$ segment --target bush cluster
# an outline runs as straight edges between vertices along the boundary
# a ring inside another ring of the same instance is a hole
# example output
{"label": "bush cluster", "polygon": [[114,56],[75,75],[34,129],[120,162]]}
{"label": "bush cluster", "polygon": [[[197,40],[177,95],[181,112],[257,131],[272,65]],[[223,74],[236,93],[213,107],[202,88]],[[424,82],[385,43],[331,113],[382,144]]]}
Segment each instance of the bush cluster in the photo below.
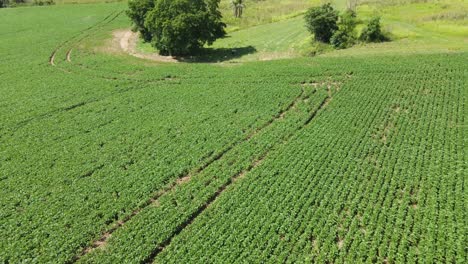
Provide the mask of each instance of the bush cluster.
{"label": "bush cluster", "polygon": [[365,42],[378,42],[387,41],[388,39],[381,30],[380,21],[379,17],[372,18],[364,29],[359,37],[357,38],[356,27],[359,23],[356,12],[350,9],[341,14],[341,15],[328,3],[321,6],[310,8],[305,15],[306,25],[309,31],[313,34],[316,41],[326,43],[330,43],[335,49],[342,49],[350,47],[357,43],[359,40]]}
{"label": "bush cluster", "polygon": [[367,25],[363,30],[360,36],[360,40],[364,41],[365,42],[378,42],[389,41],[388,37],[383,34],[381,30],[380,19],[380,17],[376,17],[371,19]]}
{"label": "bush cluster", "polygon": [[54,0],[34,0],[33,3],[33,5],[41,6],[48,5],[53,5],[55,4]]}
{"label": "bush cluster", "polygon": [[0,8],[13,7],[15,7],[19,5],[30,5],[28,4],[40,6],[47,5],[53,5],[55,4],[54,0],[34,0],[31,2],[27,2],[24,0],[0,0]]}

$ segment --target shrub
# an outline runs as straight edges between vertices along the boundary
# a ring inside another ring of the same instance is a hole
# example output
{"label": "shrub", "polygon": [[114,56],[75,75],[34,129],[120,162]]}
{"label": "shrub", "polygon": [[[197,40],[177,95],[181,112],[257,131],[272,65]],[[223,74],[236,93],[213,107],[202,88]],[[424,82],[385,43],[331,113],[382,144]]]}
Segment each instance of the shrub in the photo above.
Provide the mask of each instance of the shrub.
{"label": "shrub", "polygon": [[41,6],[48,5],[53,5],[55,4],[54,0],[34,0],[33,3],[33,5]]}
{"label": "shrub", "polygon": [[307,29],[313,34],[316,40],[322,42],[329,43],[331,38],[333,34],[338,28],[337,24],[338,18],[338,12],[334,10],[331,4],[327,3],[319,7],[313,7],[308,10],[305,16],[306,24]]}
{"label": "shrub", "polygon": [[127,14],[133,22],[134,28],[135,31],[139,31],[144,41],[148,42],[151,41],[151,33],[146,29],[145,25],[145,19],[147,14],[150,10],[154,8],[155,0],[130,0],[128,4],[130,8],[126,12]]}
{"label": "shrub", "polygon": [[[0,0],[0,8],[11,7],[16,7],[16,6],[25,4],[27,2],[24,0]],[[34,5],[34,2],[33,3]]]}
{"label": "shrub", "polygon": [[382,33],[381,28],[380,21],[380,17],[375,17],[371,19],[367,25],[363,30],[360,36],[360,40],[364,41],[365,42],[381,42],[386,41],[389,39]]}
{"label": "shrub", "polygon": [[330,43],[331,41],[332,46],[337,49],[344,49],[350,47],[354,44],[355,40],[355,39],[350,36],[347,32],[341,30],[337,30],[332,37]]}
{"label": "shrub", "polygon": [[356,17],[356,13],[351,10],[346,10],[340,17],[338,25],[338,30],[335,31],[330,41],[333,46],[338,49],[342,49],[350,47],[355,44],[356,40],[356,34],[355,29],[358,22]]}

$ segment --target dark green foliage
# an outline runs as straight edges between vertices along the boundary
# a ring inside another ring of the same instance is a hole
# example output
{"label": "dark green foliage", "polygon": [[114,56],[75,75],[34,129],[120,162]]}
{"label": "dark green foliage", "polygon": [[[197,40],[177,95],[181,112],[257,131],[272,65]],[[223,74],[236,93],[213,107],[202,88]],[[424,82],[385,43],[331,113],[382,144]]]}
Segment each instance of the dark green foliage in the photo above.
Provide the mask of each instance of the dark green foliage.
{"label": "dark green foliage", "polygon": [[327,3],[319,7],[313,7],[308,10],[305,16],[306,24],[307,29],[313,34],[314,34],[315,40],[323,42],[329,43],[334,31],[338,29],[337,20],[338,22],[338,12],[334,10],[331,4]]}
{"label": "dark green foliage", "polygon": [[54,0],[34,0],[33,3],[33,5],[41,6],[48,5],[55,5],[55,4]]}
{"label": "dark green foliage", "polygon": [[337,30],[333,35],[330,41],[334,48],[339,49],[343,49],[351,47],[354,44],[355,38],[354,38],[348,34],[348,32],[340,30]]}
{"label": "dark green foliage", "polygon": [[356,12],[355,12],[351,10],[346,10],[340,17],[340,19],[338,25],[339,30],[341,30],[354,34],[355,28],[358,23],[357,16]]}
{"label": "dark green foliage", "polygon": [[364,41],[365,42],[379,42],[388,41],[389,39],[383,33],[381,29],[380,21],[380,17],[375,17],[370,20],[368,24],[363,30],[360,36],[360,40]]}
{"label": "dark green foliage", "polygon": [[0,8],[11,7],[15,7],[22,4],[24,4],[27,2],[24,0],[0,0]]}
{"label": "dark green foliage", "polygon": [[333,36],[332,36],[330,41],[333,46],[338,49],[342,49],[350,47],[354,44],[356,40],[356,36],[355,29],[358,22],[356,16],[355,12],[351,10],[346,10],[340,17],[338,25],[338,30],[334,32]]}
{"label": "dark green foliage", "polygon": [[205,44],[211,45],[216,39],[225,36],[225,25],[221,20],[222,16],[218,8],[219,0],[156,0],[154,3],[149,0],[137,0],[129,3],[130,9],[127,14],[131,17],[134,22],[136,27],[142,34],[144,39],[147,41],[151,40],[155,48],[157,48],[162,55],[190,55],[195,53],[201,49]]}
{"label": "dark green foliage", "polygon": [[145,21],[146,15],[154,6],[155,0],[131,0],[128,4],[129,8],[126,13],[130,18],[133,22],[135,30],[139,31],[143,39],[147,42],[151,40],[151,34],[144,25]]}

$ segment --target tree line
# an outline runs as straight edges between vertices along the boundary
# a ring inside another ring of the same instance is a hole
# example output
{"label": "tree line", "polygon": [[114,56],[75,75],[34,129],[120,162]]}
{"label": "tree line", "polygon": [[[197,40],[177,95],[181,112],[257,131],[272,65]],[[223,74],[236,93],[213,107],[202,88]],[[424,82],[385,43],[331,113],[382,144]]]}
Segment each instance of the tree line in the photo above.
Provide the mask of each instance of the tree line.
{"label": "tree line", "polygon": [[22,0],[0,0],[0,8],[12,7],[28,5],[35,5],[39,6],[48,5],[54,5],[56,1],[52,0],[34,0],[30,1]]}

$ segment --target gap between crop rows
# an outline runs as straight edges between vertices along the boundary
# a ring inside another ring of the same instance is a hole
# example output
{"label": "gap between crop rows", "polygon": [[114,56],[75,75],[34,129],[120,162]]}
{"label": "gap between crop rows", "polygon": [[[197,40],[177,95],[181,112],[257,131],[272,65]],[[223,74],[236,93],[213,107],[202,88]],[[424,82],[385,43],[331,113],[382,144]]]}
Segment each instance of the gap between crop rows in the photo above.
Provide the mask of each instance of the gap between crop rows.
{"label": "gap between crop rows", "polygon": [[235,147],[251,139],[257,133],[270,125],[276,120],[284,116],[284,113],[292,109],[295,104],[300,100],[304,93],[303,89],[300,94],[283,110],[277,114],[271,119],[269,121],[262,125],[242,139],[230,145],[222,151],[212,156],[202,165],[191,172],[189,172],[179,176],[176,180],[166,187],[155,194],[138,208],[132,211],[132,213],[117,222],[110,228],[102,234],[100,238],[92,242],[90,246],[84,248],[81,253],[73,257],[71,262],[75,262],[85,255],[96,249],[104,246],[111,235],[115,231],[141,212],[145,208],[153,204],[157,203],[159,198],[165,194],[174,190],[176,186],[180,185],[190,180],[195,175],[201,172],[218,160],[222,159],[224,155],[230,151]]}
{"label": "gap between crop rows", "polygon": [[[262,164],[265,159],[273,149],[278,148],[279,145],[284,145],[299,131],[306,127],[316,116],[320,111],[326,107],[332,98],[331,86],[327,86],[327,95],[315,110],[311,112],[309,116],[306,120],[295,132],[284,138],[282,142],[278,144],[274,144],[269,148],[257,159],[252,162],[247,169],[233,176],[224,184],[194,213],[180,225],[176,229],[172,234],[157,247],[153,251],[142,263],[153,263],[155,259],[171,242],[175,236],[179,235],[182,231],[193,223],[199,215],[201,215],[225,190],[239,179],[242,178],[252,170]],[[281,118],[285,115],[285,111],[278,116],[275,117],[271,123]],[[298,98],[288,107],[288,110],[292,109],[295,104],[299,101]],[[302,97],[303,93],[299,96]]]}
{"label": "gap between crop rows", "polygon": [[[75,39],[79,38],[76,42],[77,43],[78,43],[90,35],[85,33],[89,32],[95,28],[97,28],[102,25],[101,24],[105,25],[108,24],[117,18],[123,11],[119,12],[115,11],[113,12],[112,12],[102,20],[91,26],[81,31],[77,34],[66,40],[60,44],[54,49],[49,57],[49,64],[53,66],[56,66],[55,62],[55,58],[58,51],[64,47],[69,43],[70,43]],[[67,58],[70,54],[68,53],[71,53],[71,49],[67,54]],[[82,38],[78,37],[83,36]],[[113,17],[111,16],[114,15]]]}
{"label": "gap between crop rows", "polygon": [[[160,197],[174,190],[179,185],[186,183],[195,175],[201,172],[216,161],[222,159],[224,155],[237,146],[248,141],[261,131],[275,122],[284,118],[287,112],[295,108],[298,103],[302,99],[305,103],[308,99],[308,96],[305,96],[304,88],[302,88],[302,92],[284,109],[267,122],[248,135],[243,139],[231,145],[223,151],[213,157],[207,162],[192,173],[185,174],[177,178],[177,180],[162,190],[159,191],[141,206],[133,211],[132,213],[121,220],[117,221],[113,226],[106,231],[96,240],[91,243],[90,246],[86,247],[77,255],[72,258],[71,262],[75,262],[87,254],[106,245],[108,240],[114,232],[141,212],[142,210],[151,205],[157,205]],[[268,148],[260,157],[256,159],[244,170],[239,173],[232,176],[227,182],[220,186],[216,192],[208,198],[206,202],[195,211],[191,216],[178,226],[172,234],[157,246],[147,258],[145,262],[152,262],[163,249],[170,244],[173,238],[179,234],[188,226],[216,200],[231,184],[235,182],[260,165],[270,152],[274,148],[281,144],[285,144],[292,136],[310,123],[322,109],[326,107],[332,98],[331,85],[327,86],[327,95],[313,111],[309,113],[307,118],[300,127],[290,134],[279,144],[275,144]]]}

